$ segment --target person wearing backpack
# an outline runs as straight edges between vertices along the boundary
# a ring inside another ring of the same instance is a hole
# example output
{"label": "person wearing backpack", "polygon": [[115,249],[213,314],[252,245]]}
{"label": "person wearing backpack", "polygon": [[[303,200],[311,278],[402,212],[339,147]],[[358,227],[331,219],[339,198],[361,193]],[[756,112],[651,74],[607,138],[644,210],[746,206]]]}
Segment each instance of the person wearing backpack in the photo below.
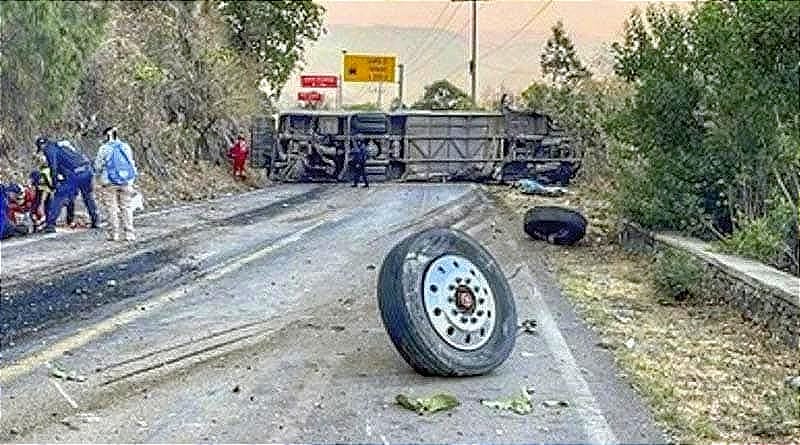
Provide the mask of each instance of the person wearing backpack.
{"label": "person wearing backpack", "polygon": [[64,204],[75,197],[80,192],[86,208],[90,216],[92,228],[99,228],[99,219],[93,191],[93,172],[91,160],[83,153],[74,149],[62,146],[44,136],[40,136],[36,141],[37,153],[43,153],[48,165],[51,177],[55,184],[55,192],[47,209],[45,233],[54,233],[56,229],[56,222]]}
{"label": "person wearing backpack", "polygon": [[112,241],[120,241],[120,215],[126,241],[135,241],[132,202],[135,193],[133,186],[137,173],[132,151],[128,144],[118,139],[116,127],[109,127],[104,132],[107,141],[99,148],[94,165],[98,177],[98,181],[109,221],[109,230],[108,239]]}

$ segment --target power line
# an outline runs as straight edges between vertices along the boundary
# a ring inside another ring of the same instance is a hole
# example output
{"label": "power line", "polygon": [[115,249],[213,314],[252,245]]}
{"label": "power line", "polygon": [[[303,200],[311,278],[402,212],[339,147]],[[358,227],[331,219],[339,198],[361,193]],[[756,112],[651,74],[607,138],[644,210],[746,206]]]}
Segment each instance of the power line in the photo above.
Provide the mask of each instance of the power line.
{"label": "power line", "polygon": [[[419,72],[426,67],[427,67],[428,63],[432,61],[435,57],[440,55],[435,51],[422,62],[418,63],[414,69],[407,75],[410,76]],[[443,42],[445,44],[441,48],[443,49],[449,44],[457,40],[465,30],[468,25],[466,22],[450,39]]]}
{"label": "power line", "polygon": [[547,8],[554,0],[548,0],[543,6],[508,39],[502,43],[480,54],[481,60],[491,54],[490,51],[494,54],[499,53],[499,50],[506,46],[510,43],[525,31]]}
{"label": "power line", "polygon": [[[481,61],[493,54],[498,54],[500,49],[506,46],[524,32],[544,11],[554,0],[548,0],[548,2],[544,5],[509,38],[499,45],[481,53],[479,57]],[[449,77],[464,67],[458,66],[445,76],[445,78]]]}
{"label": "power line", "polygon": [[[428,56],[425,59],[425,63],[417,63],[422,57],[429,49],[434,48],[437,42],[444,36],[446,36],[446,29],[453,20],[457,13],[459,8],[455,7],[452,13],[447,21],[438,31],[431,42],[418,53],[414,60],[405,63],[405,65],[413,67],[411,71],[406,76],[410,76],[418,72],[431,60],[437,55],[437,51],[435,50]],[[457,37],[458,33],[454,36]]]}
{"label": "power line", "polygon": [[513,68],[508,70],[508,67],[501,67],[493,65],[485,64],[479,65],[483,68],[487,68],[494,71],[510,74],[511,73],[535,75],[539,73],[529,70],[525,70],[518,67]]}
{"label": "power line", "polygon": [[[451,4],[449,1],[440,12],[434,21],[431,26],[432,32],[426,35],[423,41],[420,45],[421,49],[425,47],[431,42],[431,38],[436,38],[441,30],[438,26],[439,22],[444,15],[446,11],[450,8]],[[408,66],[421,57],[421,53],[416,53],[412,58],[404,62],[406,66]],[[406,47],[404,52],[408,52],[411,48],[410,49],[410,45]]]}

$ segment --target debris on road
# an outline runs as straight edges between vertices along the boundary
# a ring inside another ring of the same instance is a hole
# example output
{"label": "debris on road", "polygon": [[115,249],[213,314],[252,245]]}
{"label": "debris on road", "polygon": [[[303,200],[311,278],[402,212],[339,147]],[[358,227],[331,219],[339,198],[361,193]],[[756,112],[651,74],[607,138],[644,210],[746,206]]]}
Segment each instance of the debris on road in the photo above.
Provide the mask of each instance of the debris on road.
{"label": "debris on road", "polygon": [[403,394],[396,395],[396,402],[402,407],[415,412],[421,415],[452,409],[460,405],[459,401],[453,396],[445,393],[441,393],[430,397],[424,398],[410,398]]}
{"label": "debris on road", "polygon": [[524,231],[534,239],[546,241],[551,244],[560,245],[573,245],[582,239],[586,233],[587,219],[577,211],[557,206],[536,206],[527,211],[524,217]]}
{"label": "debris on road", "polygon": [[533,179],[521,179],[513,185],[520,190],[523,194],[529,194],[545,196],[556,197],[568,194],[573,194],[569,190],[563,187],[551,186],[546,186]]}
{"label": "debris on road", "polygon": [[537,328],[537,321],[534,319],[527,319],[518,325],[521,331],[521,332],[526,334],[535,335],[538,333]]}
{"label": "debris on road", "polygon": [[54,377],[69,381],[83,382],[86,381],[86,377],[77,373],[76,371],[68,369],[56,362],[52,363],[51,376]]}
{"label": "debris on road", "polygon": [[503,399],[493,400],[481,400],[481,404],[489,408],[511,411],[521,415],[530,414],[533,410],[533,406],[531,394],[533,390],[529,388],[524,388],[520,395]]}
{"label": "debris on road", "polygon": [[542,402],[542,405],[547,408],[568,407],[569,403],[565,401],[547,400],[546,400]]}
{"label": "debris on road", "polygon": [[69,396],[59,383],[58,381],[54,380],[51,379],[50,382],[54,385],[57,390],[67,402],[73,409],[77,409],[78,407],[77,403]]}

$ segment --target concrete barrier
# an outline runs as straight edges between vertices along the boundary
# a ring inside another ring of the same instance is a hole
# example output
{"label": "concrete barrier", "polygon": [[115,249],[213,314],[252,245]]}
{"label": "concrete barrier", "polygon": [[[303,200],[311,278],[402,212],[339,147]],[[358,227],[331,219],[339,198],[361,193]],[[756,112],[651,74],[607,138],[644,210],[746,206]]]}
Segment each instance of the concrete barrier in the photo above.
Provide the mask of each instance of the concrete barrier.
{"label": "concrete barrier", "polygon": [[694,239],[682,237],[674,234],[650,232],[630,222],[624,222],[620,234],[620,244],[627,249],[648,253],[653,253],[666,249],[676,249],[691,255],[699,260],[703,267],[703,279],[697,291],[707,298],[723,301],[740,310],[745,317],[763,326],[779,339],[793,347],[800,349],[800,278],[791,275],[759,262],[735,256],[715,252],[710,244]]}

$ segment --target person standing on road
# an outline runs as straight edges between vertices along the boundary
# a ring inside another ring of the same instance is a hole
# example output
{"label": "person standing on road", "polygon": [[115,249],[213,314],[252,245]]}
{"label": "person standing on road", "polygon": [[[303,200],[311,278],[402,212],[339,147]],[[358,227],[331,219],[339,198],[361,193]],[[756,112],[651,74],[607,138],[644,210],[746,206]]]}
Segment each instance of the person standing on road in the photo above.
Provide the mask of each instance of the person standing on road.
{"label": "person standing on road", "polygon": [[243,134],[239,134],[233,146],[229,150],[228,156],[232,159],[233,167],[233,175],[235,179],[245,179],[245,166],[249,151],[245,138]]}
{"label": "person standing on road", "polygon": [[45,232],[53,234],[56,230],[56,222],[61,209],[68,200],[73,199],[80,192],[85,205],[91,219],[91,228],[99,228],[99,220],[93,192],[93,173],[91,160],[84,154],[76,150],[62,146],[44,136],[36,139],[37,153],[42,152],[46,158],[52,179],[55,183],[55,192],[47,211]]}
{"label": "person standing on road", "polygon": [[368,182],[365,167],[367,156],[367,150],[363,141],[358,140],[350,154],[351,158],[350,163],[352,169],[353,181],[352,187],[357,187],[359,180],[363,178],[364,187],[368,187]]}
{"label": "person standing on road", "polygon": [[121,216],[126,241],[135,241],[132,201],[135,194],[133,186],[137,173],[132,151],[129,145],[118,138],[116,127],[109,127],[104,132],[107,141],[99,148],[94,164],[101,190],[101,194],[109,221],[109,229],[108,240],[113,241],[120,241],[120,218]]}

